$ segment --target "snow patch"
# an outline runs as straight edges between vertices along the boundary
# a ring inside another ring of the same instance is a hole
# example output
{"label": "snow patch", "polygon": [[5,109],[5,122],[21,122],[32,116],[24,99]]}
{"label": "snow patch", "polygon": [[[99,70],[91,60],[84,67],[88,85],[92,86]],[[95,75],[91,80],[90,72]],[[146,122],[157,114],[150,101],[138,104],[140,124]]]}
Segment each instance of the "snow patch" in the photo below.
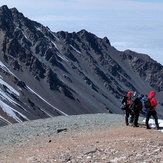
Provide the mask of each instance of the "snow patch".
{"label": "snow patch", "polygon": [[[156,127],[155,122],[155,120],[154,119],[150,119],[148,125],[149,123],[149,125],[151,128],[155,128]],[[163,132],[163,120],[159,119],[158,118],[159,127],[161,127],[161,129],[159,131]],[[145,124],[146,119],[144,119],[143,121]]]}
{"label": "snow patch", "polygon": [[58,57],[59,57],[63,60],[67,62],[69,62],[69,61],[65,56],[58,53],[57,52]]}
{"label": "snow patch", "polygon": [[15,113],[19,114],[20,116],[29,121],[29,119],[25,116],[11,107],[3,102],[4,101],[0,101],[0,106],[5,113],[7,113],[7,115],[13,118],[18,122],[22,122],[22,120],[18,117],[17,116]]}
{"label": "snow patch", "polygon": [[18,97],[20,95],[18,91],[17,91],[11,86],[9,84],[2,80],[2,77],[0,77],[0,83],[1,85],[5,85],[8,89],[8,91],[17,95]]}
{"label": "snow patch", "polygon": [[70,45],[73,49],[74,50],[78,53],[81,54],[83,54],[74,47],[70,44]]}
{"label": "snow patch", "polygon": [[1,68],[5,71],[13,75],[14,77],[15,75],[3,64],[0,60],[0,68]]}
{"label": "snow patch", "polygon": [[[48,104],[50,106],[59,112],[66,116],[68,116],[68,115],[60,110],[49,103],[38,94],[31,89],[31,88],[27,86],[27,87],[30,91],[36,95],[42,100]],[[46,114],[48,114],[51,118],[52,116],[46,112]]]}
{"label": "snow patch", "polygon": [[1,89],[0,90],[0,96],[2,100],[5,100],[10,102],[14,104],[15,104],[19,105],[10,97]]}
{"label": "snow patch", "polygon": [[[58,57],[59,57],[63,60],[67,62],[69,62],[67,58],[62,54],[61,53],[57,53]],[[52,41],[52,43],[59,52],[60,52],[60,51],[56,44]]]}
{"label": "snow patch", "polygon": [[51,41],[52,43],[59,52],[59,49],[55,43],[56,42]]}

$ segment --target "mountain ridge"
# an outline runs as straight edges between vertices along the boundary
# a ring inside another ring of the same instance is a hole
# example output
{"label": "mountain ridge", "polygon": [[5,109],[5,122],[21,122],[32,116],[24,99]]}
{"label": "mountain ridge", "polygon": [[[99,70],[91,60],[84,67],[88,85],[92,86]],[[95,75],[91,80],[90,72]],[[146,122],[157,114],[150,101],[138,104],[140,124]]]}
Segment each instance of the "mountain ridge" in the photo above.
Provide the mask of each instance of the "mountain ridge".
{"label": "mountain ridge", "polygon": [[[147,94],[151,90],[156,90],[160,104],[158,107],[159,116],[163,118],[163,113],[161,110],[163,106],[162,100],[163,96],[163,66],[152,59],[147,55],[138,53],[128,50],[122,52],[113,47],[107,37],[100,38],[84,29],[78,32],[69,33],[63,31],[53,32],[48,28],[37,22],[27,18],[15,8],[10,9],[6,6],[2,6],[0,9],[0,62],[1,60],[0,74],[3,81],[0,85],[1,91],[1,106],[0,113],[1,125],[18,122],[50,117],[64,115],[88,114],[93,113],[124,113],[119,109],[120,103],[119,99],[127,90],[136,91],[143,94]],[[8,106],[8,111],[4,106]],[[19,94],[15,94],[16,90]]]}

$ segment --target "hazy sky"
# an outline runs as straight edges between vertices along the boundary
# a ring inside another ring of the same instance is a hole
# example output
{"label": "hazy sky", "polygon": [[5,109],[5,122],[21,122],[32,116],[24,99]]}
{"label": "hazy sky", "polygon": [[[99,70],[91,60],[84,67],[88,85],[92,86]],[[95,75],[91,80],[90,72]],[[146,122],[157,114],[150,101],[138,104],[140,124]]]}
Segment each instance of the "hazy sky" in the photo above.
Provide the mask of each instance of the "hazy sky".
{"label": "hazy sky", "polygon": [[113,46],[119,50],[131,49],[138,52],[145,53],[149,55],[163,65],[163,0],[28,0],[24,1],[20,0],[0,0],[0,6],[6,5],[10,8],[15,7],[27,17],[31,19],[39,22],[46,26],[48,26],[52,31],[56,32],[61,30],[71,32],[75,31],[76,32],[82,29],[86,29],[87,31],[95,34],[100,37],[107,36]]}

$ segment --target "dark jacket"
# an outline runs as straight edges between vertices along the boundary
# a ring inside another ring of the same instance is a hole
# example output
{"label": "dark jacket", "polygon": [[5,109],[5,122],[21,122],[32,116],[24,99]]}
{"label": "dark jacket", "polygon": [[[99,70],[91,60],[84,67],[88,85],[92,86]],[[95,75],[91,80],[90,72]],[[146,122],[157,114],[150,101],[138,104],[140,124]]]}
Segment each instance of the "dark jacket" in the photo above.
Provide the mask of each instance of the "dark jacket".
{"label": "dark jacket", "polygon": [[132,99],[131,109],[137,111],[135,110],[140,111],[142,110],[142,103],[140,99],[136,96],[133,96]]}

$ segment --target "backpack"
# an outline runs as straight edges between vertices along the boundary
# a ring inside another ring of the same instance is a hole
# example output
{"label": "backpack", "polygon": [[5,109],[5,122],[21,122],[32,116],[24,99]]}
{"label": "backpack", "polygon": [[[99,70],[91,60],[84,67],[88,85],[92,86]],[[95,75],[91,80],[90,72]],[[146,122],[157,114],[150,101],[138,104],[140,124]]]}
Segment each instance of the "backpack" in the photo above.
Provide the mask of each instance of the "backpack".
{"label": "backpack", "polygon": [[139,111],[142,111],[143,107],[142,101],[138,98],[137,107]]}
{"label": "backpack", "polygon": [[120,108],[122,109],[120,110],[126,110],[126,96],[124,96],[120,98],[121,104]]}
{"label": "backpack", "polygon": [[148,99],[147,97],[144,101],[144,108],[151,108],[151,105],[149,97]]}
{"label": "backpack", "polygon": [[120,108],[123,110],[126,110],[127,108],[127,101],[128,97],[126,95],[120,98],[121,104]]}

